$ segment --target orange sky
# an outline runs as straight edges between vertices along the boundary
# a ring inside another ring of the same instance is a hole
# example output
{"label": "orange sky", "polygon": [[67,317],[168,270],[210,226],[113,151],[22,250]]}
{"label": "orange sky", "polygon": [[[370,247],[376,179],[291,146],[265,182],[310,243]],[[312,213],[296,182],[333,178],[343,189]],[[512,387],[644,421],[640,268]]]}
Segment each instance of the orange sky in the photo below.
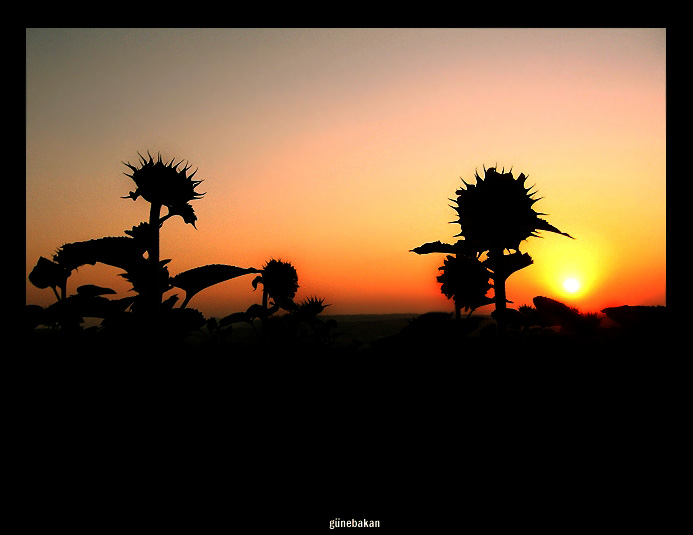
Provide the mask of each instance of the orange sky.
{"label": "orange sky", "polygon": [[[205,197],[192,203],[198,216],[197,230],[174,217],[163,226],[161,251],[172,275],[207,263],[260,267],[272,257],[293,262],[299,276],[298,300],[315,295],[331,303],[329,313],[414,313],[453,309],[435,280],[444,255],[416,255],[408,250],[431,240],[452,241],[459,230],[449,200],[464,179],[472,183],[475,170],[496,165],[527,174],[543,199],[534,206],[547,220],[576,239],[545,232],[521,245],[536,263],[508,278],[507,297],[519,307],[537,294],[559,299],[588,312],[619,304],[666,304],[666,30],[652,29],[27,29],[26,275],[40,256],[50,257],[63,243],[120,235],[149,216],[147,202],[120,199],[134,187],[123,161],[137,163],[139,151],[186,160],[198,171]],[[260,301],[248,275],[202,291],[189,303],[208,316],[224,316]],[[86,283],[112,287],[125,296],[129,287],[114,267],[84,266],[68,280],[69,292]],[[55,299],[50,290],[38,290],[26,281],[26,303],[47,305]],[[572,296],[562,289],[564,278],[578,278],[582,288]]]}

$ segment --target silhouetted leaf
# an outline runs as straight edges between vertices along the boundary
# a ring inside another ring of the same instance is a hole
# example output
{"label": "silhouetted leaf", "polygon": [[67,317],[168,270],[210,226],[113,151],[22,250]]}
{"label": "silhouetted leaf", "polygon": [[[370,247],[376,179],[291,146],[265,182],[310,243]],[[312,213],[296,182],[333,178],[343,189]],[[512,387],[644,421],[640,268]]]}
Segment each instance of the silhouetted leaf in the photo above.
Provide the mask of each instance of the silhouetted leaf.
{"label": "silhouetted leaf", "polygon": [[145,245],[150,242],[151,237],[151,233],[150,226],[148,222],[143,222],[136,226],[135,226],[130,230],[125,230],[124,233],[130,236],[140,243]]}
{"label": "silhouetted leaf", "polygon": [[439,241],[435,241],[424,244],[411,250],[410,252],[414,252],[417,254],[442,253],[454,253],[454,245],[452,244],[443,243]]}
{"label": "silhouetted leaf", "polygon": [[544,230],[552,232],[563,235],[572,239],[576,239],[569,234],[561,231],[546,221],[542,219],[537,219],[535,225],[536,229],[540,230]]}
{"label": "silhouetted leaf", "polygon": [[76,294],[72,295],[53,304],[46,308],[44,316],[42,320],[43,324],[48,325],[55,323],[59,323],[63,324],[70,323],[78,324],[83,322],[83,317],[91,317],[104,319],[123,311],[123,304],[118,301],[112,301],[106,298],[98,296],[88,296]]}
{"label": "silhouetted leaf", "polygon": [[86,264],[93,265],[98,262],[127,270],[140,259],[146,250],[146,246],[139,240],[127,237],[107,237],[81,242],[69,243],[62,246],[54,256],[54,260],[66,269],[70,271]]}
{"label": "silhouetted leaf", "polygon": [[115,312],[123,312],[129,307],[137,300],[137,296],[130,296],[125,298],[110,300],[110,301]]}
{"label": "silhouetted leaf", "polygon": [[78,286],[77,291],[78,294],[86,297],[93,296],[98,296],[108,294],[115,294],[116,292],[109,288],[101,287],[90,284]]}
{"label": "silhouetted leaf", "polygon": [[498,260],[494,257],[489,257],[482,263],[494,273],[496,279],[502,278],[506,279],[513,273],[533,264],[533,260],[529,254],[516,252],[502,256],[502,270],[497,268],[495,264]]}
{"label": "silhouetted leaf", "polygon": [[298,307],[294,301],[291,298],[284,296],[273,298],[275,305],[284,310],[289,311],[294,311],[298,310]]}
{"label": "silhouetted leaf", "polygon": [[533,261],[531,257],[528,253],[522,253],[516,252],[516,253],[505,255],[504,260],[504,271],[507,277],[508,276],[515,272],[520,270],[533,264]]}
{"label": "silhouetted leaf", "polygon": [[168,208],[169,212],[162,220],[164,220],[175,215],[178,215],[182,217],[185,223],[192,224],[196,228],[195,222],[197,219],[194,210],[191,205],[187,204],[183,204],[181,205],[173,205]]}
{"label": "silhouetted leaf", "polygon": [[258,273],[261,271],[254,268],[242,268],[234,266],[217,264],[213,264],[190,269],[171,278],[171,285],[183,289],[186,293],[186,297],[184,302],[181,307],[183,309],[194,295],[204,289],[218,283],[251,273]]}
{"label": "silhouetted leaf", "polygon": [[28,276],[29,281],[35,286],[40,289],[45,289],[50,287],[55,289],[57,287],[64,288],[67,279],[69,275],[69,271],[65,270],[62,266],[57,263],[47,259],[41,256],[36,265]]}
{"label": "silhouetted leaf", "polygon": [[164,300],[161,304],[161,308],[164,309],[168,309],[168,310],[172,309],[179,298],[177,295],[173,295]]}

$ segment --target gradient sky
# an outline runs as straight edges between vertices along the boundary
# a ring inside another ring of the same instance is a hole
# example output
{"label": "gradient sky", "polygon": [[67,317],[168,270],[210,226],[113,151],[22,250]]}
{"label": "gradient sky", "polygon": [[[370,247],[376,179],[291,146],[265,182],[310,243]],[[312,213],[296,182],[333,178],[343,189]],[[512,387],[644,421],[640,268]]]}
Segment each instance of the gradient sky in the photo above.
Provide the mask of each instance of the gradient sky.
{"label": "gradient sky", "polygon": [[[26,275],[41,256],[49,258],[65,243],[119,235],[148,218],[148,202],[120,198],[135,188],[122,162],[138,163],[140,153],[187,161],[197,171],[205,197],[192,203],[198,217],[197,230],[177,216],[163,225],[160,257],[170,259],[170,274],[213,263],[259,268],[272,258],[293,262],[299,274],[298,301],[311,296],[326,298],[329,314],[452,311],[436,280],[444,254],[418,255],[408,251],[428,241],[453,242],[459,229],[448,199],[486,165],[525,173],[542,198],[534,207],[550,222],[576,240],[546,232],[521,244],[536,263],[508,278],[507,293],[516,308],[538,295],[556,298],[587,312],[621,304],[666,304],[666,29],[26,29]],[[249,275],[203,290],[189,303],[207,316],[225,316],[262,300]],[[83,266],[68,281],[68,293],[87,283],[111,287],[125,297],[130,287],[115,267]],[[35,288],[26,280],[26,303],[46,305],[56,300],[52,292]],[[572,275],[583,285],[574,295],[565,292],[562,281]]]}

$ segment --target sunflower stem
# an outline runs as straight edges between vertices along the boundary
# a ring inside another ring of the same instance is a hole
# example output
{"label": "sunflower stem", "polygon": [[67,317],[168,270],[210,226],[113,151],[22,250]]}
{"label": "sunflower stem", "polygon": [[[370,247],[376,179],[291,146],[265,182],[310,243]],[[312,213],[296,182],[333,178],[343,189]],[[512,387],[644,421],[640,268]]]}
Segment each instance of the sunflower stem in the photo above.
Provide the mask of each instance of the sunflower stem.
{"label": "sunflower stem", "polygon": [[496,320],[498,328],[498,333],[500,338],[504,338],[506,334],[506,322],[505,318],[506,302],[506,289],[505,285],[506,279],[505,274],[503,249],[494,249],[489,252],[489,256],[492,262],[493,268],[493,277],[494,296],[496,315]]}
{"label": "sunflower stem", "polygon": [[260,330],[260,336],[263,340],[266,333],[265,330],[265,324],[266,318],[268,314],[268,292],[266,288],[265,288],[263,283],[262,307],[263,311],[263,316],[261,317]]}
{"label": "sunflower stem", "polygon": [[151,233],[151,238],[149,250],[149,259],[152,271],[152,301],[151,305],[153,314],[158,318],[161,300],[159,268],[160,248],[159,220],[162,203],[152,202],[150,209],[150,218],[149,222]]}

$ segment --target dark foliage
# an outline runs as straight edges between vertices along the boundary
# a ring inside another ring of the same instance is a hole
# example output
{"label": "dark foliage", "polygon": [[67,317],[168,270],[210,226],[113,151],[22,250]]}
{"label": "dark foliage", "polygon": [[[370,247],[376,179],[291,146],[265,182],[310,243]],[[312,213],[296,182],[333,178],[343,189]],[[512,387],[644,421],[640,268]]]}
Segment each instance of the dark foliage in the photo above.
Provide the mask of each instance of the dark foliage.
{"label": "dark foliage", "polygon": [[[157,354],[165,347],[167,353],[185,351],[193,333],[204,334],[217,341],[228,338],[233,325],[247,324],[255,329],[254,320],[261,321],[260,340],[267,346],[275,338],[276,324],[285,323],[293,337],[298,337],[298,325],[308,325],[316,338],[327,341],[327,328],[317,316],[324,310],[323,300],[312,298],[299,305],[293,302],[298,288],[298,275],[291,263],[272,259],[261,269],[240,267],[222,264],[203,265],[172,276],[166,267],[170,260],[159,258],[159,233],[165,221],[177,214],[194,227],[197,219],[190,203],[204,196],[195,189],[202,181],[193,180],[196,171],[189,175],[190,166],[173,160],[165,164],[159,154],[157,161],[148,152],[148,158],[140,156],[139,166],[125,164],[131,172],[125,174],[135,182],[136,189],[123,198],[135,199],[142,198],[150,204],[150,219],[125,231],[126,237],[107,237],[61,245],[51,261],[41,256],[28,278],[30,282],[41,289],[51,288],[58,301],[47,307],[26,305],[24,326],[29,333],[39,334],[42,341],[61,342],[69,348],[112,350]],[[263,284],[263,300],[244,311],[231,313],[218,321],[214,318],[206,319],[199,311],[188,306],[194,296],[209,287],[247,274],[260,274],[252,283],[253,288]],[[68,294],[67,282],[72,272],[82,266],[99,263],[123,269],[120,275],[131,284],[134,295],[123,298],[111,298],[116,292],[111,289],[89,284],[80,286],[72,296]],[[164,299],[164,293],[176,288],[183,290],[186,295],[180,306],[176,307],[179,297],[174,294]],[[289,311],[292,315],[280,321],[272,315],[280,310]],[[101,320],[95,327],[84,328],[85,317]],[[160,218],[159,210],[167,206],[168,214]]]}

